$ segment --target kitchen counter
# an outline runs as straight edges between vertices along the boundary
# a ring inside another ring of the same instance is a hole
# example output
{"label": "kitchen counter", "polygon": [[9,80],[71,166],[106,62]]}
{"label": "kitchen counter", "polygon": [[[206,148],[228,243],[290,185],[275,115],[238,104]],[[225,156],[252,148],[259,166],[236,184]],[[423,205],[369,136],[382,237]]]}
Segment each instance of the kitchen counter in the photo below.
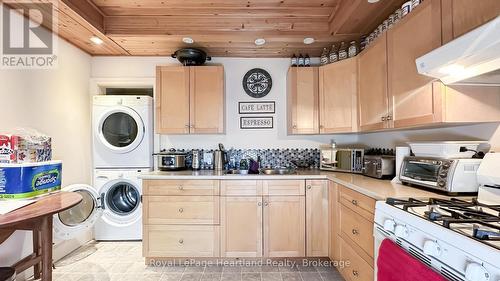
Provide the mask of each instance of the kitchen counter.
{"label": "kitchen counter", "polygon": [[187,170],[182,171],[173,171],[171,172],[159,171],[144,173],[138,177],[142,179],[149,180],[190,180],[194,179],[199,180],[203,179],[238,180],[248,179],[259,180],[294,179],[327,179],[354,190],[377,200],[384,200],[389,197],[403,198],[408,197],[422,198],[431,197],[442,197],[443,195],[436,193],[399,184],[393,183],[389,180],[384,180],[376,179],[357,174],[324,171],[318,170],[298,170],[297,173],[289,175],[244,175],[226,174],[222,171],[204,170],[197,171]]}

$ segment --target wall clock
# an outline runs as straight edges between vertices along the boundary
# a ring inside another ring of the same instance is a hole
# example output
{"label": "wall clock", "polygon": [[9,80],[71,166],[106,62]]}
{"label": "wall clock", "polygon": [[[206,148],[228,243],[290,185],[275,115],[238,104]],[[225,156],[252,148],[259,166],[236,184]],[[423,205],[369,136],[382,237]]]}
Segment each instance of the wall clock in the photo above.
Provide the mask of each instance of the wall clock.
{"label": "wall clock", "polygon": [[245,75],[242,82],[243,87],[246,93],[250,96],[254,98],[261,98],[267,95],[270,91],[272,87],[272,79],[269,73],[265,70],[259,68],[255,68],[248,71]]}

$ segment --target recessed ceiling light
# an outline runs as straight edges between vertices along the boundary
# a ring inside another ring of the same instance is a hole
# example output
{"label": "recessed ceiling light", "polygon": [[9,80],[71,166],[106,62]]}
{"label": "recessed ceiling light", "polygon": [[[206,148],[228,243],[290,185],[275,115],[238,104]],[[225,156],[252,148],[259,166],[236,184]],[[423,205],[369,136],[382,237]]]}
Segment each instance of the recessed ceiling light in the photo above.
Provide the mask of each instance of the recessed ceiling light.
{"label": "recessed ceiling light", "polygon": [[303,43],[307,45],[311,44],[315,42],[315,39],[311,37],[306,37],[305,39],[304,37]]}
{"label": "recessed ceiling light", "polygon": [[380,1],[378,0],[367,0],[369,4],[370,3],[376,3]]}
{"label": "recessed ceiling light", "polygon": [[182,41],[187,44],[191,44],[195,42],[194,41],[191,37],[186,37],[182,38]]}
{"label": "recessed ceiling light", "polygon": [[100,38],[96,36],[91,36],[89,40],[93,43],[97,45],[100,45],[104,43],[104,41]]}
{"label": "recessed ceiling light", "polygon": [[267,42],[266,41],[264,38],[257,38],[256,40],[255,38],[254,44],[258,46],[263,45]]}

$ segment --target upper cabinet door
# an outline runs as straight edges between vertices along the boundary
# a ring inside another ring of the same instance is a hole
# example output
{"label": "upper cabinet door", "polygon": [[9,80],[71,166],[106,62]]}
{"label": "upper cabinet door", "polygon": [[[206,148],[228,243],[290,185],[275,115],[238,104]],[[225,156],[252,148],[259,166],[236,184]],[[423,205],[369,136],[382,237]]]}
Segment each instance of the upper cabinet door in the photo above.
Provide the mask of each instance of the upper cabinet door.
{"label": "upper cabinet door", "polygon": [[319,121],[318,108],[319,104],[318,85],[318,67],[291,67],[288,72],[287,80],[288,102],[288,134],[319,134]]}
{"label": "upper cabinet door", "polygon": [[386,128],[387,124],[386,119],[388,115],[387,77],[387,34],[385,33],[374,42],[362,52],[358,55],[359,91],[358,97],[359,119],[359,123],[361,131],[370,130],[377,130]]}
{"label": "upper cabinet door", "polygon": [[476,1],[466,0],[443,0],[443,5],[451,6],[452,11],[451,14],[452,20],[453,38],[456,38],[464,34],[496,17],[500,14],[500,0],[480,0]]}
{"label": "upper cabinet door", "polygon": [[324,66],[319,68],[319,99],[320,125],[319,129],[321,134],[352,132],[357,130],[357,91],[358,87],[357,82],[357,57],[349,59]]}
{"label": "upper cabinet door", "polygon": [[156,90],[156,133],[163,134],[189,134],[189,68],[181,66],[158,66],[156,79],[157,83]]}
{"label": "upper cabinet door", "polygon": [[190,132],[197,134],[220,134],[224,133],[224,113],[225,109],[224,102],[224,71],[222,66],[197,66],[195,67],[189,67],[191,76],[190,83],[191,92],[190,115]]}
{"label": "upper cabinet door", "polygon": [[419,125],[440,121],[440,116],[435,112],[439,107],[434,105],[435,98],[432,83],[433,78],[419,74],[417,71],[415,59],[441,46],[441,0],[427,0],[420,5],[399,23],[387,31],[388,77],[389,100],[392,108],[392,114],[389,119],[393,120],[395,128]]}

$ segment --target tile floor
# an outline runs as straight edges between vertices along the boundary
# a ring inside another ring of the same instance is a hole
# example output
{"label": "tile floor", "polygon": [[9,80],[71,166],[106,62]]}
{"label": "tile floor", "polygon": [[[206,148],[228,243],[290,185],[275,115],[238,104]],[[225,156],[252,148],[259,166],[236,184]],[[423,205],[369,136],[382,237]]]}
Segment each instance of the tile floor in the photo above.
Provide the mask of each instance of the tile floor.
{"label": "tile floor", "polygon": [[174,265],[170,263],[156,266],[145,266],[141,251],[141,242],[91,242],[55,263],[56,268],[53,272],[53,280],[58,281],[82,281],[86,280],[99,281],[108,281],[112,280],[125,281],[129,280],[162,281],[339,281],[343,280],[337,270],[330,266],[302,266],[302,261],[296,261],[300,265],[292,266],[283,264],[263,265],[233,265],[200,264],[194,265]]}

